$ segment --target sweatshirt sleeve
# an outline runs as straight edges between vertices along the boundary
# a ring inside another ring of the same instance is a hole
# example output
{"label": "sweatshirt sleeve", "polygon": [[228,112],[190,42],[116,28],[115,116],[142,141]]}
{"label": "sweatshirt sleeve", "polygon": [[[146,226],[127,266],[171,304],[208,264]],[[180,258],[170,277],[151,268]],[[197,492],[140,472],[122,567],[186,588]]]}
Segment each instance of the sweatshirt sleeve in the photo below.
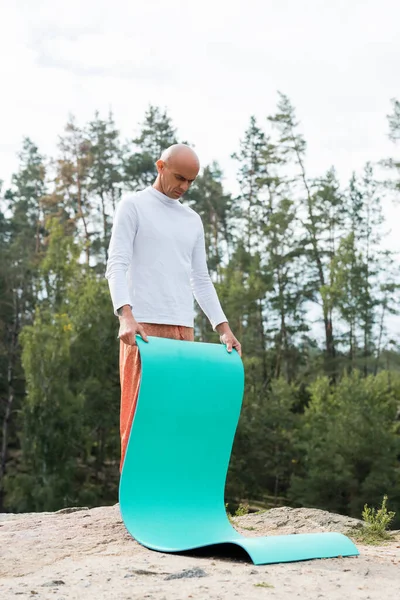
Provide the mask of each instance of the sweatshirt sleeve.
{"label": "sweatshirt sleeve", "polygon": [[228,321],[223,311],[214,286],[209,274],[207,263],[205,247],[205,241],[203,224],[201,222],[201,229],[192,253],[191,284],[194,297],[201,308],[208,318],[214,330],[220,323]]}
{"label": "sweatshirt sleeve", "polygon": [[136,209],[134,204],[130,198],[124,198],[118,202],[115,212],[111,236],[108,252],[108,257],[105,276],[108,281],[114,312],[117,317],[117,309],[124,305],[129,305],[132,307],[126,276],[126,272],[132,260],[133,246],[137,231],[138,221]]}

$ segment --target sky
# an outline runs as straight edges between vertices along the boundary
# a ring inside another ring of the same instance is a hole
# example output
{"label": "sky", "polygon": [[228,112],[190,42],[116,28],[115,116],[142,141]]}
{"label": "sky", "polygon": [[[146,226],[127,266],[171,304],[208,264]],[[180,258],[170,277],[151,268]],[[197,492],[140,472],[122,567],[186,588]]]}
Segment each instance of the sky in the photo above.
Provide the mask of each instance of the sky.
{"label": "sky", "polygon": [[[146,3],[135,0],[63,0],[0,0],[0,177],[7,185],[17,165],[17,154],[24,136],[29,136],[45,155],[55,155],[57,141],[70,113],[83,125],[98,109],[104,118],[111,107],[123,138],[133,137],[149,103],[167,108],[182,138],[192,141],[204,164],[216,159],[224,170],[227,189],[235,189],[235,165],[229,156],[235,151],[252,114],[263,124],[267,115],[274,113],[278,90],[288,95],[295,108],[308,144],[307,167],[310,176],[321,175],[334,164],[344,185],[353,171],[360,171],[367,160],[375,162],[400,152],[388,139],[387,115],[391,109],[390,98],[400,98],[400,5],[398,0],[254,0],[205,0],[196,3],[189,0],[152,0]],[[384,211],[392,228],[386,242],[392,250],[400,250],[400,207],[387,198]]]}

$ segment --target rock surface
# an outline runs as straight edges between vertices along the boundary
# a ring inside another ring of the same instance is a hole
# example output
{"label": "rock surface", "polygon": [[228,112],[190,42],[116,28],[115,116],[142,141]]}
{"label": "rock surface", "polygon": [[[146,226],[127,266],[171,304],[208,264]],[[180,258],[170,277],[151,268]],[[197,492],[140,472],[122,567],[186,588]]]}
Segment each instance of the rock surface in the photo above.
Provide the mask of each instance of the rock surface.
{"label": "rock surface", "polygon": [[311,533],[324,531],[329,532],[337,532],[346,534],[352,529],[359,529],[363,527],[363,523],[361,520],[327,512],[322,510],[301,508],[279,507],[264,512],[249,514],[239,518],[235,518],[235,522],[243,528],[248,524],[257,530],[257,535],[269,535],[273,534],[278,535],[297,533]]}
{"label": "rock surface", "polygon": [[[237,597],[249,600],[263,598],[321,600],[368,600],[397,600],[400,596],[400,537],[398,533],[388,545],[376,547],[358,546],[361,556],[354,558],[319,560],[274,565],[256,566],[236,556],[222,556],[169,555],[150,551],[136,543],[126,531],[120,517],[119,506],[112,507],[64,509],[55,513],[37,513],[18,515],[0,515],[0,600],[35,598],[39,600],[182,600],[186,599],[231,600]],[[333,531],[346,532],[350,529],[361,526],[361,521],[313,509],[293,509],[285,507],[233,519],[234,526],[246,536]]]}

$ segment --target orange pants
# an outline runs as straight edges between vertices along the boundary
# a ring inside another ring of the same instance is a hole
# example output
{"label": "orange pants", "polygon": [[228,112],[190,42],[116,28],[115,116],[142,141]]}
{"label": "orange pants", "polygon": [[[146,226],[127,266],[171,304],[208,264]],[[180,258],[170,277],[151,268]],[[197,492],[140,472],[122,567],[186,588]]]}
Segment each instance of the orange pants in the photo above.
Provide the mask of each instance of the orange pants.
{"label": "orange pants", "polygon": [[[120,351],[119,360],[121,395],[120,421],[121,453],[120,471],[124,460],[130,432],[136,408],[140,383],[141,369],[140,354],[137,346],[131,346],[126,344],[120,340]],[[191,327],[170,325],[141,323],[143,326],[147,335],[152,336],[179,340],[194,341],[194,329]]]}

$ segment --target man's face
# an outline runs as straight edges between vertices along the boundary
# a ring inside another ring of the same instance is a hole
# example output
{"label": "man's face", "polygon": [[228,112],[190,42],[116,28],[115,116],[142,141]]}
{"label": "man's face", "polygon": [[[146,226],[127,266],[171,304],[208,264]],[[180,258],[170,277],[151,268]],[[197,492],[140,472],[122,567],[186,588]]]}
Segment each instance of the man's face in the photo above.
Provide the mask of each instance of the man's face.
{"label": "man's face", "polygon": [[167,162],[160,160],[157,163],[157,168],[160,178],[161,187],[164,194],[173,199],[179,199],[189,188],[198,175],[199,167],[196,161],[190,156],[177,157],[169,158]]}

